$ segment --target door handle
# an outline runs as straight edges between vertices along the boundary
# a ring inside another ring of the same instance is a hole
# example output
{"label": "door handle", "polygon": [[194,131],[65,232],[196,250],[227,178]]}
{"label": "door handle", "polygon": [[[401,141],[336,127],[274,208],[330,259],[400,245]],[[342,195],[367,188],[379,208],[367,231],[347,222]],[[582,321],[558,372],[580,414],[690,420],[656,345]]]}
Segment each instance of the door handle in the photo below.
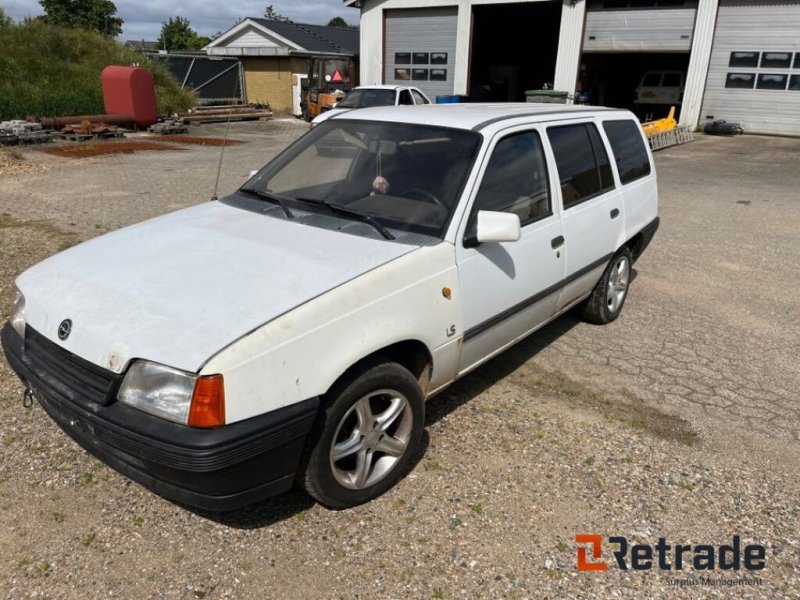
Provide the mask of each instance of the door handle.
{"label": "door handle", "polygon": [[613,219],[617,218],[618,217],[620,213],[619,209],[615,208],[610,211],[610,218]]}
{"label": "door handle", "polygon": [[551,246],[554,250],[555,249],[563,245],[565,241],[564,237],[562,236],[557,236],[551,240]]}

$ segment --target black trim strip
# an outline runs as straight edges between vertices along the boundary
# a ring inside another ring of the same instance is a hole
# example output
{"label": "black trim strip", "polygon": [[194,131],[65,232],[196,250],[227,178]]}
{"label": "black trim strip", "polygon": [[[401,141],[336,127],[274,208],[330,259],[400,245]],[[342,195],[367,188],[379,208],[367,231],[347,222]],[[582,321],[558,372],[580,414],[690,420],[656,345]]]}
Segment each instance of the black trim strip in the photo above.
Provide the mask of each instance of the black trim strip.
{"label": "black trim strip", "polygon": [[603,107],[592,107],[565,109],[564,108],[546,111],[529,112],[508,114],[490,119],[477,124],[471,130],[477,132],[495,123],[518,118],[558,115],[563,115],[566,119],[573,116],[582,117],[588,112],[603,111],[613,111],[614,109]]}
{"label": "black trim strip", "polygon": [[543,299],[590,272],[598,267],[608,263],[615,254],[610,253],[581,269],[559,282],[509,308],[504,311],[468,330],[464,333],[463,340],[466,341],[479,335],[490,329]]}

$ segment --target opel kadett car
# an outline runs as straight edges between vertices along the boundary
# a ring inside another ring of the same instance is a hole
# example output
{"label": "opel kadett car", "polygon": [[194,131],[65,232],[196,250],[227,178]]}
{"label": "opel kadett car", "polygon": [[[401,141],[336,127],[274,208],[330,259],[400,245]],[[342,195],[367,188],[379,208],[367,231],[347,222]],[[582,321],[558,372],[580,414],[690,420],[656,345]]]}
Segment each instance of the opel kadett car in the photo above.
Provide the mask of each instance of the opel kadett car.
{"label": "opel kadett car", "polygon": [[165,497],[204,509],[240,507],[299,484],[324,505],[340,509],[366,502],[394,486],[421,447],[426,399],[573,307],[593,324],[616,320],[628,295],[632,266],[650,242],[659,224],[656,176],[647,142],[634,116],[626,111],[574,106],[469,104],[371,108],[333,116],[300,138],[231,195],[113,232],[51,257],[19,276],[11,318],[2,330],[2,348],[27,391],[74,441],[115,469]]}

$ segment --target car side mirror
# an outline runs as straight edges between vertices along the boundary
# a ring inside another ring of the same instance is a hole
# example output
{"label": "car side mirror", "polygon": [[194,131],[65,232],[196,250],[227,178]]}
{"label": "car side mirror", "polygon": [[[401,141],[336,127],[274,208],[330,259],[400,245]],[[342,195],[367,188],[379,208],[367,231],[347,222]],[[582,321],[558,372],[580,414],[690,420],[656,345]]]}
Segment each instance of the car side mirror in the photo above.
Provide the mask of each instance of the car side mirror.
{"label": "car side mirror", "polygon": [[473,236],[469,236],[466,241],[468,246],[474,246],[480,243],[489,242],[514,242],[519,240],[521,236],[521,225],[519,216],[513,213],[489,211],[478,211],[475,233]]}

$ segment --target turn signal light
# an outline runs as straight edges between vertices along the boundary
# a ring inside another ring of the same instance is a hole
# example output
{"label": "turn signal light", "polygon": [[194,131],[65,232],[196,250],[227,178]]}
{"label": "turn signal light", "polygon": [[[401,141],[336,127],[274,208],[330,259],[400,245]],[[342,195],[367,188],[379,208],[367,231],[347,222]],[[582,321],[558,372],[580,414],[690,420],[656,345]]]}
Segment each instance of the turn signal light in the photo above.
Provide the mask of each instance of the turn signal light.
{"label": "turn signal light", "polygon": [[194,427],[207,428],[217,427],[225,424],[225,403],[224,382],[223,375],[216,375],[198,377],[191,401],[187,425]]}

